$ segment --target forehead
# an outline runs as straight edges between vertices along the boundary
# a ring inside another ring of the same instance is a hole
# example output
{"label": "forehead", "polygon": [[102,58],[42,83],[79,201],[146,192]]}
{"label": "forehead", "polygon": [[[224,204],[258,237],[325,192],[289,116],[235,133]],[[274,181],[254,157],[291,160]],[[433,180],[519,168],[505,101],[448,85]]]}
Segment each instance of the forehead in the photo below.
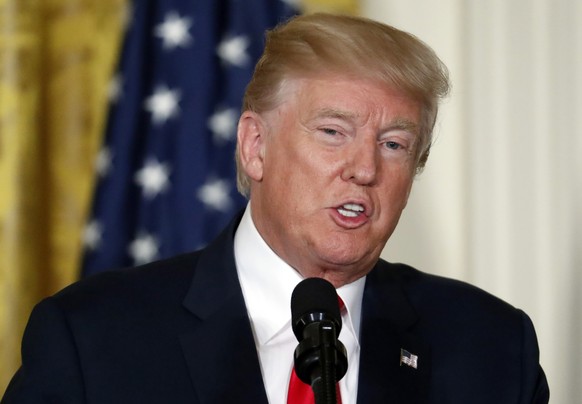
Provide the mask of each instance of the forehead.
{"label": "forehead", "polygon": [[296,112],[301,120],[306,121],[328,118],[335,118],[353,122],[360,125],[372,122],[382,125],[396,121],[407,122],[412,126],[418,126],[420,119],[420,103],[407,94],[384,83],[346,76],[329,76],[294,79],[287,82],[283,92],[284,104]]}

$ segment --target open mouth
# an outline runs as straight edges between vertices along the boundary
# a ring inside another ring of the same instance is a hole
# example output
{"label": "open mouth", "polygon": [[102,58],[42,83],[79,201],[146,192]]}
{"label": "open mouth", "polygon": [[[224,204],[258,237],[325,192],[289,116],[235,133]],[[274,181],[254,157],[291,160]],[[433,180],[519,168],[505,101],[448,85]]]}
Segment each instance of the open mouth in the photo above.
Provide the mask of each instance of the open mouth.
{"label": "open mouth", "polygon": [[342,206],[337,208],[338,213],[344,217],[353,218],[357,217],[365,211],[365,209],[362,205],[353,203],[343,204]]}

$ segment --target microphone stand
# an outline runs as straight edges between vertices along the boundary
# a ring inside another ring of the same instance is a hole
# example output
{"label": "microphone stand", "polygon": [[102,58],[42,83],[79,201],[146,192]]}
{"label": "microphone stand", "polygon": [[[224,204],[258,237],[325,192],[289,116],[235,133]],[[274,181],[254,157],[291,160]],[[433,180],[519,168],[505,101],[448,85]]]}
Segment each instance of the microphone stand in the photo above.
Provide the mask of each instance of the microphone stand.
{"label": "microphone stand", "polygon": [[304,331],[305,337],[295,350],[295,369],[298,377],[304,382],[311,385],[314,394],[315,404],[337,404],[336,382],[347,372],[347,357],[345,348],[341,342],[337,339],[336,326],[333,321],[325,320],[308,324]]}
{"label": "microphone stand", "polygon": [[320,375],[313,378],[311,386],[314,392],[315,404],[337,404],[336,383],[336,367],[337,359],[335,327],[332,322],[327,321],[319,323],[319,337],[321,346],[320,351],[321,354],[319,364],[314,371]]}
{"label": "microphone stand", "polygon": [[346,373],[348,365],[346,348],[338,339],[341,328],[341,316],[338,303],[338,296],[332,284],[321,278],[307,278],[298,284],[293,292],[291,301],[292,321],[292,329],[299,342],[294,354],[294,366],[296,374],[301,381],[311,386],[313,391],[316,404],[337,404],[337,383]]}

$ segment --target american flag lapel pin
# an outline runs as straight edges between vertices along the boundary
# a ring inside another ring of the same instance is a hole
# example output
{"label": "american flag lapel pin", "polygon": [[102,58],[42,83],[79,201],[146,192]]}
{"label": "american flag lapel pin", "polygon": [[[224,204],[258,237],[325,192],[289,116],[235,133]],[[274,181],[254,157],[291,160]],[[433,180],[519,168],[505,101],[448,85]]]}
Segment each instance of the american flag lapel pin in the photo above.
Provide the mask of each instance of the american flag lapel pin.
{"label": "american flag lapel pin", "polygon": [[400,362],[400,366],[404,365],[417,369],[418,363],[418,356],[413,354],[406,350],[402,348],[401,349]]}

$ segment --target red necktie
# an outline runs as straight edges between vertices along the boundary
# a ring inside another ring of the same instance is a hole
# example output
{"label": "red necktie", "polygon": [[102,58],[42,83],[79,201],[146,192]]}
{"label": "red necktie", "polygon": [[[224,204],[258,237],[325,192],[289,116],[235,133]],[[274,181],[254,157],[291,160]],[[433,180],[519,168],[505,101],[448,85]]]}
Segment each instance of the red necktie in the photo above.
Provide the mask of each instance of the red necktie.
{"label": "red necktie", "polygon": [[[311,386],[300,380],[296,373],[294,368],[293,368],[290,380],[287,400],[287,404],[314,404],[315,402],[314,394]],[[336,398],[337,404],[342,404],[339,383],[336,383]],[[340,311],[341,312],[345,311],[345,306],[341,298],[338,296]]]}
{"label": "red necktie", "polygon": [[[289,385],[289,390],[287,400],[287,404],[314,404],[315,402],[314,394],[311,386],[301,381],[297,375],[293,367]],[[336,400],[337,404],[342,404],[339,383],[336,383]]]}

